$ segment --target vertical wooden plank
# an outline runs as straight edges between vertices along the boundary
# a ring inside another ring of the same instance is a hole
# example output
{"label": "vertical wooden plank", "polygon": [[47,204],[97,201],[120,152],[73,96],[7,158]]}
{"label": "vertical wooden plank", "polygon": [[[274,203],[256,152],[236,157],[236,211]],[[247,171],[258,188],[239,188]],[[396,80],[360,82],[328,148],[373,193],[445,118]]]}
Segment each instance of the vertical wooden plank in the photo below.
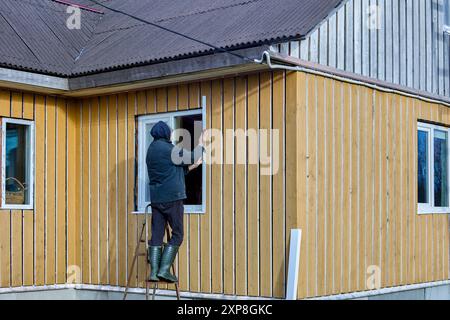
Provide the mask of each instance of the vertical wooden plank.
{"label": "vertical wooden plank", "polygon": [[[414,221],[414,258],[415,264],[414,268],[415,272],[414,283],[419,283],[421,280],[422,269],[421,266],[422,263],[421,258],[421,241],[421,226],[421,222],[423,217],[416,215]],[[423,119],[421,113],[420,106],[416,100],[411,101],[414,106],[415,114],[416,118]],[[417,170],[417,165],[414,163],[414,169]],[[417,159],[417,149],[415,155],[415,159]],[[414,139],[415,143],[417,143],[417,139]],[[417,135],[417,132],[414,134]],[[415,146],[418,144],[414,144]],[[416,180],[417,182],[417,177]]]}
{"label": "vertical wooden plank", "polygon": [[156,91],[156,101],[157,103],[156,108],[157,106],[156,111],[159,113],[167,112],[168,111],[168,107],[167,104],[168,103],[167,98],[167,88],[165,87],[163,88],[158,88]]}
{"label": "vertical wooden plank", "polygon": [[200,92],[200,84],[196,82],[195,83],[191,83],[189,86],[189,109],[198,109],[201,107]]}
{"label": "vertical wooden plank", "polygon": [[352,162],[351,145],[352,139],[351,120],[352,113],[351,86],[345,83],[343,85],[344,106],[343,119],[342,125],[344,129],[343,136],[344,145],[343,150],[343,155],[344,159],[343,164],[343,188],[342,192],[343,202],[343,209],[342,224],[343,236],[342,240],[343,252],[342,256],[343,262],[342,268],[343,276],[343,283],[342,292],[350,292],[351,274],[351,254],[350,250],[351,234],[351,180],[350,180],[352,169]]}
{"label": "vertical wooden plank", "polygon": [[308,80],[304,73],[298,73],[290,72],[286,74],[286,91],[285,93],[286,101],[285,129],[286,149],[292,152],[286,153],[285,200],[286,207],[285,232],[285,240],[286,246],[285,255],[289,256],[291,230],[298,228],[302,230],[302,235],[300,265],[300,275],[298,289],[298,297],[302,298],[307,296],[307,282],[308,278],[307,269],[308,264],[306,247],[307,243],[305,239],[307,236],[307,185],[306,181],[307,177],[307,143],[306,139],[308,130],[307,125],[307,89],[309,85]]}
{"label": "vertical wooden plank", "polygon": [[184,84],[178,86],[178,110],[187,110],[189,106],[189,89],[188,85]]}
{"label": "vertical wooden plank", "polygon": [[400,97],[399,103],[401,108],[401,114],[400,118],[401,124],[401,133],[400,131],[401,139],[401,186],[403,186],[401,192],[401,199],[402,203],[401,208],[401,251],[400,274],[400,283],[406,286],[407,282],[408,272],[407,255],[409,243],[409,234],[408,230],[409,222],[408,217],[410,210],[409,196],[408,165],[408,149],[407,138],[409,122],[409,111],[406,105],[404,97]]}
{"label": "vertical wooden plank", "polygon": [[[34,281],[34,211],[24,211],[23,222],[23,255],[24,259],[23,264],[23,268],[24,272],[23,277],[23,285],[28,286],[33,285]],[[34,119],[34,95],[26,93],[23,97],[23,118],[30,120]]]}
{"label": "vertical wooden plank", "polygon": [[234,215],[233,192],[234,170],[234,166],[233,162],[234,158],[233,149],[234,151],[234,145],[227,142],[227,134],[228,130],[233,130],[234,126],[233,119],[234,115],[233,111],[234,107],[234,79],[225,79],[223,86],[223,99],[224,103],[223,108],[223,123],[224,143],[223,152],[224,156],[223,175],[223,228],[224,272],[224,294],[234,294],[234,231]]}
{"label": "vertical wooden plank", "polygon": [[[211,207],[212,207],[211,200],[211,163],[207,163],[206,192],[206,214],[200,217],[200,251],[201,263],[200,267],[201,273],[201,291],[208,293],[211,291],[211,218],[212,214]],[[206,112],[205,127],[209,129],[211,128],[211,82],[201,82],[201,96],[206,97]],[[245,282],[243,286],[246,286]]]}
{"label": "vertical wooden plank", "polygon": [[90,119],[91,115],[90,108],[90,103],[89,99],[82,100],[82,121],[81,125],[82,129],[82,181],[81,185],[82,199],[82,279],[83,283],[90,284],[92,283],[91,273],[92,271],[92,262],[90,253],[91,251],[91,244],[90,223],[91,225],[89,206],[90,208]]}
{"label": "vertical wooden plank", "polygon": [[66,227],[66,158],[67,138],[66,140],[67,117],[66,101],[62,99],[58,99],[57,104],[57,115],[56,123],[57,127],[56,146],[56,219],[55,223],[56,227],[56,279],[57,283],[61,284],[66,282]]}
{"label": "vertical wooden plank", "polygon": [[146,92],[147,101],[146,106],[146,113],[151,114],[156,113],[156,93],[155,89],[151,89]]}
{"label": "vertical wooden plank", "polygon": [[[79,119],[80,109],[79,102],[74,100],[68,101],[67,114],[67,148],[66,152],[67,170],[67,223],[68,227],[67,234],[67,267],[72,271],[75,266],[75,270],[81,266],[77,258],[79,250],[81,235],[78,223],[79,219],[78,201],[79,193],[79,184],[78,182],[80,177],[77,164],[79,158],[75,155],[79,155],[79,142],[78,135],[80,122]],[[36,231],[37,229],[37,221],[36,223]],[[69,278],[72,274],[68,275]],[[76,278],[70,282],[76,280]]]}
{"label": "vertical wooden plank", "polygon": [[371,260],[370,265],[379,266],[381,269],[380,244],[380,224],[382,207],[381,206],[381,197],[382,199],[381,190],[381,153],[380,149],[382,132],[381,127],[381,98],[376,90],[371,91],[372,107],[372,118],[373,128],[371,133],[373,170],[373,182],[372,205],[373,211],[372,224],[373,222],[372,231],[372,236],[370,242],[372,247],[371,254]]}
{"label": "vertical wooden plank", "polygon": [[32,286],[34,283],[34,212],[31,210],[27,210],[23,212],[23,286]]}
{"label": "vertical wooden plank", "polygon": [[246,241],[247,235],[246,188],[246,172],[247,152],[246,139],[240,134],[246,130],[247,108],[246,90],[247,86],[246,78],[237,76],[235,85],[236,91],[234,111],[235,117],[235,122],[236,136],[234,148],[235,176],[235,183],[234,187],[235,193],[235,239],[236,243],[235,262],[234,266],[236,275],[236,295],[247,295],[247,250]]}
{"label": "vertical wooden plank", "polygon": [[[11,254],[10,250],[11,246],[11,216],[9,211],[3,211],[0,215],[0,227],[2,231],[0,234],[0,287],[7,288],[11,286],[11,279],[10,275],[11,271]],[[0,109],[6,105],[2,104]]]}
{"label": "vertical wooden plank", "polygon": [[260,161],[259,165],[260,183],[259,195],[260,199],[260,226],[259,230],[260,238],[260,281],[261,285],[260,292],[260,296],[268,297],[272,297],[272,263],[271,210],[272,206],[271,185],[271,164],[272,160],[270,151],[272,146],[271,143],[271,136],[270,132],[271,126],[272,78],[272,73],[262,73],[260,76],[260,102],[259,117],[260,121],[259,128],[259,147]]}
{"label": "vertical wooden plank", "polygon": [[308,131],[306,139],[307,139],[307,170],[308,174],[307,181],[307,212],[308,216],[306,233],[304,233],[308,264],[307,272],[308,274],[308,285],[307,296],[312,297],[317,296],[317,253],[317,212],[317,139],[317,110],[318,106],[317,85],[317,77],[313,75],[308,75],[308,98],[307,121],[307,125]]}
{"label": "vertical wooden plank", "polygon": [[99,284],[99,224],[99,163],[99,149],[101,142],[101,138],[99,135],[99,102],[98,98],[92,98],[90,101],[90,119],[89,126],[90,138],[89,143],[90,147],[89,164],[90,180],[89,184],[90,196],[89,207],[90,215],[90,245],[91,273],[92,277],[91,280],[93,284]]}
{"label": "vertical wooden plank", "polygon": [[[222,141],[218,142],[214,139],[220,138],[215,136],[213,141],[220,144],[220,149],[213,150],[212,158],[216,160],[212,165],[212,173],[211,177],[213,190],[211,190],[212,197],[211,204],[212,211],[211,215],[212,235],[212,262],[212,293],[223,293],[223,262],[222,255],[223,241],[222,243],[223,235],[222,204],[222,190],[220,186],[222,186],[222,173],[221,158],[223,160]],[[222,100],[223,102],[222,82],[216,79],[212,84],[212,95],[211,126],[213,129],[222,130],[222,119],[223,111]],[[182,105],[180,99],[180,108]]]}
{"label": "vertical wooden plank", "polygon": [[46,167],[45,163],[46,151],[45,147],[46,133],[45,97],[41,96],[36,96],[35,109],[35,140],[36,144],[35,173],[35,253],[35,285],[39,286],[45,284],[45,203],[45,187]]}
{"label": "vertical wooden plank", "polygon": [[22,210],[12,210],[11,213],[11,283],[12,287],[18,287],[22,286],[23,282],[23,278],[22,251],[23,246],[22,237],[22,225],[23,215]]}
{"label": "vertical wooden plank", "polygon": [[12,92],[11,95],[11,117],[21,119],[23,115],[23,98],[22,93],[14,92]]}
{"label": "vertical wooden plank", "polygon": [[325,147],[325,191],[325,211],[324,209],[325,221],[324,229],[325,235],[325,247],[323,252],[324,258],[324,294],[329,295],[333,293],[333,276],[334,230],[335,207],[334,202],[334,168],[335,164],[334,155],[334,149],[333,136],[335,111],[334,90],[334,81],[330,79],[326,79],[325,84],[324,122],[325,126],[325,135],[324,139]]}
{"label": "vertical wooden plank", "polygon": [[359,128],[360,118],[359,101],[360,87],[355,86],[351,86],[351,104],[350,119],[351,123],[350,127],[351,143],[351,159],[350,161],[351,165],[349,171],[350,175],[350,187],[349,191],[350,195],[350,218],[349,222],[350,238],[349,248],[350,256],[350,290],[353,291],[357,290],[358,270],[357,261],[360,245],[358,241],[359,222],[358,217],[359,213],[358,204],[358,198],[360,190],[359,181],[359,156],[358,158],[359,150]]}
{"label": "vertical wooden plank", "polygon": [[126,139],[127,135],[126,128],[127,98],[126,94],[119,94],[118,99],[118,106],[117,113],[118,117],[117,136],[117,164],[116,162],[118,181],[117,179],[118,197],[118,260],[119,264],[118,268],[119,282],[119,286],[126,286],[127,270],[127,235],[126,237],[127,229],[127,195],[126,191],[127,186],[126,165],[126,157],[127,153],[126,144]]}
{"label": "vertical wooden plank", "polygon": [[223,221],[224,225],[223,229],[224,271],[224,294],[234,294],[234,231],[234,216],[233,199],[234,163],[233,164],[234,156],[233,152],[234,150],[233,140],[229,141],[227,134],[228,130],[233,130],[234,125],[233,120],[234,115],[233,111],[234,107],[234,79],[224,79],[223,90],[223,125],[224,147],[223,183]]}
{"label": "vertical wooden plank", "polygon": [[[373,241],[374,237],[375,216],[376,214],[374,202],[375,194],[375,187],[377,183],[375,176],[376,167],[375,163],[374,142],[374,137],[375,133],[374,126],[375,121],[374,117],[375,113],[375,103],[372,90],[366,87],[365,92],[365,103],[363,104],[365,112],[364,141],[365,147],[365,157],[364,170],[366,191],[364,200],[365,220],[365,251],[364,266],[362,272],[364,275],[363,279],[366,277],[369,266],[377,265],[374,258],[374,247],[375,245]],[[361,284],[360,288],[368,289],[364,279]]]}
{"label": "vertical wooden plank", "polygon": [[397,264],[399,256],[399,245],[397,235],[399,228],[399,218],[400,214],[399,207],[400,201],[398,179],[400,177],[399,166],[400,160],[399,156],[400,150],[400,144],[398,131],[399,123],[399,107],[396,95],[390,95],[389,100],[389,119],[388,123],[389,129],[389,167],[389,192],[388,196],[389,202],[389,235],[390,243],[389,247],[390,251],[389,264],[389,285],[394,286],[397,282]]}
{"label": "vertical wooden plank", "polygon": [[29,120],[33,120],[34,118],[34,95],[29,93],[24,93],[23,98],[23,118]]}
{"label": "vertical wooden plank", "polygon": [[313,192],[316,196],[316,222],[315,231],[317,240],[316,245],[316,260],[317,265],[316,282],[316,294],[321,297],[325,292],[325,283],[326,277],[325,273],[326,253],[325,246],[326,228],[326,204],[325,206],[326,199],[325,197],[327,193],[326,191],[326,148],[325,133],[326,129],[325,116],[325,107],[327,102],[325,99],[326,91],[325,84],[325,80],[322,76],[317,79],[317,85],[316,89],[317,99],[316,117],[315,121],[316,131],[316,139],[315,143],[316,147],[316,188]]}
{"label": "vertical wooden plank", "polygon": [[[128,236],[127,245],[128,267],[126,277],[131,272],[133,272],[133,276],[130,285],[133,287],[137,287],[138,273],[138,266],[135,264],[133,271],[131,268],[135,250],[138,243],[138,236],[137,232],[138,224],[138,215],[133,214],[135,208],[134,205],[134,201],[135,161],[135,150],[136,146],[135,139],[135,118],[137,103],[137,97],[135,93],[129,93],[128,96],[127,116],[126,120],[127,130],[127,151],[126,159],[127,181],[127,215],[128,223],[127,238]],[[145,244],[139,244],[145,253]]]}
{"label": "vertical wooden plank", "polygon": [[108,216],[108,235],[109,244],[108,242],[109,258],[109,283],[112,285],[118,285],[117,268],[117,263],[118,259],[117,254],[117,198],[118,194],[117,187],[117,139],[117,96],[113,95],[108,97],[108,122],[107,126],[108,136]]}
{"label": "vertical wooden plank", "polygon": [[168,88],[168,111],[176,111],[178,106],[178,99],[177,94],[178,96],[178,91],[176,86],[172,86]]}
{"label": "vertical wooden plank", "polygon": [[413,137],[417,135],[416,126],[416,120],[415,113],[413,109],[413,105],[409,99],[405,98],[404,101],[405,107],[407,111],[406,124],[407,131],[406,132],[407,154],[407,171],[408,187],[407,196],[409,208],[407,214],[407,242],[408,246],[407,255],[407,284],[413,283],[414,275],[414,223],[417,212],[415,201],[416,188],[415,179],[416,173],[412,170],[415,166],[417,145],[413,143],[414,139]]}
{"label": "vertical wooden plank", "polygon": [[55,204],[56,184],[56,173],[55,169],[56,161],[56,102],[54,97],[47,97],[46,106],[46,159],[46,173],[45,214],[46,212],[45,221],[45,233],[46,237],[45,241],[46,249],[46,268],[46,284],[55,284],[56,268],[56,226],[55,222],[56,218]]}
{"label": "vertical wooden plank", "polygon": [[[258,183],[259,185],[258,172],[259,168],[257,163],[251,162],[258,153],[257,144],[253,141],[248,140],[248,147],[249,160],[248,167],[248,189],[247,193],[248,201],[248,220],[247,231],[248,235],[247,244],[248,251],[247,262],[248,264],[247,269],[248,295],[253,296],[258,296],[260,292],[259,275],[260,271],[259,266],[259,261],[260,257],[258,232],[259,226],[259,192]],[[247,125],[249,132],[258,128],[258,116],[257,118],[259,103],[259,75],[252,75],[248,77],[248,115],[253,115],[247,119]],[[214,197],[213,199],[213,207],[214,205]],[[212,184],[215,184],[214,179]]]}
{"label": "vertical wooden plank", "polygon": [[381,120],[380,124],[381,138],[380,151],[381,173],[380,189],[381,203],[380,210],[381,214],[380,221],[380,248],[381,262],[380,266],[381,270],[384,270],[382,274],[382,287],[388,286],[389,267],[388,262],[389,254],[388,229],[388,202],[389,182],[389,151],[388,153],[389,141],[388,114],[389,110],[388,99],[389,95],[380,92],[381,112]]}
{"label": "vertical wooden plank", "polygon": [[[273,224],[272,228],[273,246],[273,271],[272,269],[273,296],[277,298],[283,298],[285,295],[285,279],[286,275],[285,271],[286,267],[285,258],[285,189],[284,185],[285,163],[285,130],[284,126],[285,108],[285,79],[284,72],[275,72],[273,76],[273,103],[272,112],[273,116],[272,123],[272,129],[279,134],[272,137],[273,178],[273,189],[272,220]],[[238,176],[238,172],[236,172],[236,179]],[[238,190],[235,192],[237,197]]]}
{"label": "vertical wooden plank", "polygon": [[143,90],[136,92],[137,96],[137,107],[136,105],[137,110],[136,111],[136,115],[143,115],[147,114],[147,100],[146,91],[141,91]]}
{"label": "vertical wooden plank", "polygon": [[5,117],[10,117],[11,107],[11,95],[10,91],[2,90],[0,88],[0,116]]}
{"label": "vertical wooden plank", "polygon": [[343,123],[344,105],[343,86],[341,82],[335,82],[334,95],[334,115],[335,119],[333,131],[333,144],[335,147],[335,173],[334,196],[335,201],[334,236],[334,250],[333,261],[334,265],[333,270],[333,288],[338,292],[343,292],[343,273],[342,269],[343,261],[342,253],[343,249],[342,243],[343,231],[342,233],[343,225],[343,187],[342,189],[344,172],[343,169],[343,133],[344,127],[339,124]]}
{"label": "vertical wooden plank", "polygon": [[108,284],[108,199],[107,195],[108,189],[107,181],[108,177],[107,167],[108,161],[108,146],[106,142],[108,138],[108,102],[106,97],[100,97],[99,116],[99,194],[99,252],[98,250],[99,258],[99,284]]}

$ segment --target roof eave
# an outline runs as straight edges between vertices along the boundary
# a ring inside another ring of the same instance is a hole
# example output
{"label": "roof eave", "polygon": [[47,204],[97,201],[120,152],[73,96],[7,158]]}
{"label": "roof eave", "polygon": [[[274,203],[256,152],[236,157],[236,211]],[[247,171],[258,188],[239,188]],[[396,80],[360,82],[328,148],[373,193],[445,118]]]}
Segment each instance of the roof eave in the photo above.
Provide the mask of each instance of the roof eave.
{"label": "roof eave", "polygon": [[[222,77],[268,69],[267,66],[250,62],[260,58],[263,52],[270,48],[266,45],[232,51],[237,55],[226,53],[218,53],[193,57],[165,62],[106,72],[69,78],[65,78],[9,69],[0,68],[0,87],[5,87],[41,93],[49,93],[75,97],[107,94],[173,84],[190,81]],[[243,59],[237,56],[245,56],[248,60]]]}

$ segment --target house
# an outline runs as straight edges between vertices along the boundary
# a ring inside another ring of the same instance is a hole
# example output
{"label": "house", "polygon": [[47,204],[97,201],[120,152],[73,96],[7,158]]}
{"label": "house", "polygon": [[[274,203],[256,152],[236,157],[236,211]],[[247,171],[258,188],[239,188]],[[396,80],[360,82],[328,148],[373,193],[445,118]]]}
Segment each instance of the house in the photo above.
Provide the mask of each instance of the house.
{"label": "house", "polygon": [[[116,0],[101,2],[90,0],[3,0],[0,4],[0,110],[1,124],[0,297],[25,297],[41,289],[40,298],[60,290],[102,294],[117,298],[127,283],[127,276],[133,270],[131,286],[136,294],[144,291],[146,262],[144,257],[131,269],[148,199],[144,159],[149,129],[157,119],[191,132],[197,123],[223,134],[213,155],[221,161],[209,162],[188,181],[191,194],[186,204],[185,241],[176,262],[181,290],[186,297],[226,298],[230,297],[285,298],[287,286],[298,285],[297,299],[389,297],[448,298],[449,278],[449,132],[450,121],[448,29],[450,8],[445,0],[198,0],[192,1]],[[297,264],[290,257],[291,230],[302,230],[298,283],[288,283],[288,266]],[[225,131],[244,133],[244,139],[225,140]],[[163,287],[159,294],[173,295],[173,287]]]}

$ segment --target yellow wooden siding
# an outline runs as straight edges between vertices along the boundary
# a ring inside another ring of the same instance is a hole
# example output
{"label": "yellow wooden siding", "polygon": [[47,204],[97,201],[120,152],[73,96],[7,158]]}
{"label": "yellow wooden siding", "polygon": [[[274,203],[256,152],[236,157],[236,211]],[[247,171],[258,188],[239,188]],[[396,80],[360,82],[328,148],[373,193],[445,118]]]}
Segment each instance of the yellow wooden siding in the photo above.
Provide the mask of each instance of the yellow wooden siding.
{"label": "yellow wooden siding", "polygon": [[[327,295],[367,290],[368,267],[377,266],[381,267],[382,287],[387,287],[448,279],[448,217],[444,215],[417,215],[416,195],[417,121],[422,120],[449,125],[449,111],[447,107],[359,86],[311,75],[300,75],[298,85],[301,91],[305,86],[306,96],[304,101],[306,118],[300,117],[300,127],[307,125],[306,144],[298,144],[307,156],[298,158],[308,169],[306,176],[301,175],[300,185],[307,185],[306,227],[303,231],[299,292],[300,297]],[[326,103],[326,112],[320,112]],[[303,281],[305,272],[307,281]]]}
{"label": "yellow wooden siding", "polygon": [[[0,211],[0,279],[1,287],[63,283],[79,267],[82,283],[124,285],[144,217],[133,214],[135,198],[136,116],[155,113],[199,108],[202,95],[206,97],[206,124],[209,129],[279,129],[279,141],[271,134],[267,143],[239,145],[237,139],[215,151],[220,159],[229,159],[228,164],[207,165],[206,215],[185,215],[185,240],[176,263],[182,291],[284,298],[286,285],[290,230],[297,227],[303,230],[299,282],[299,298],[319,296],[367,290],[368,266],[380,266],[382,288],[448,279],[449,247],[448,217],[444,215],[416,215],[417,120],[421,120],[450,125],[450,110],[444,106],[305,73],[266,72],[257,74],[73,101],[0,90],[0,116],[12,116],[36,120],[36,202],[34,211]],[[265,162],[248,163],[251,154],[273,149],[279,143],[279,171],[272,176],[264,176]],[[133,287],[144,286],[146,263],[142,256],[134,270]]]}
{"label": "yellow wooden siding", "polygon": [[[68,211],[67,203],[73,204],[68,195],[72,187],[78,185],[76,176],[71,175],[73,184],[67,184],[66,176],[70,173],[67,166],[68,160],[75,158],[67,156],[75,154],[73,149],[78,145],[78,141],[73,137],[72,141],[67,140],[66,132],[73,132],[74,126],[80,123],[78,119],[73,119],[73,115],[81,109],[72,102],[70,107],[66,106],[67,102],[65,99],[19,92],[12,92],[0,89],[0,116],[21,119],[34,120],[35,124],[35,202],[33,210],[0,210],[0,227],[2,231],[0,238],[0,287],[40,286],[46,284],[66,283],[67,277],[68,264],[77,265],[75,261],[68,261],[67,257],[76,250],[76,243],[80,237],[66,224],[66,218],[69,214],[73,218],[75,214],[75,210]],[[76,163],[71,161],[72,167]],[[71,241],[66,244],[66,239]],[[68,128],[67,122],[71,124]],[[69,233],[72,238],[68,238]]]}

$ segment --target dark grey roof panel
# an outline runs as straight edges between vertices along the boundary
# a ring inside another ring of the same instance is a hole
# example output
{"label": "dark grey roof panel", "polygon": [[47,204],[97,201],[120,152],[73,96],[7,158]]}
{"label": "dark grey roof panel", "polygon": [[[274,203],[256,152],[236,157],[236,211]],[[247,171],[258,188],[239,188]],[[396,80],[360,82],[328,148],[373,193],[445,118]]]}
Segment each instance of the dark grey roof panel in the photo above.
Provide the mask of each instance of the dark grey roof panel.
{"label": "dark grey roof panel", "polygon": [[0,65],[45,73],[64,75],[70,75],[74,67],[75,60],[92,37],[95,26],[100,19],[101,15],[83,11],[82,20],[82,28],[78,30],[71,30],[67,28],[66,21],[69,15],[66,11],[67,6],[48,0],[1,0],[0,5],[0,21],[1,26],[0,33]]}
{"label": "dark grey roof panel", "polygon": [[[5,25],[6,32],[0,31],[0,43],[11,43],[9,48],[0,47],[0,65],[9,65],[43,72],[67,75],[79,75],[152,63],[160,61],[212,52],[212,48],[134,19],[125,15],[105,9],[88,0],[71,0],[74,2],[101,10],[104,15],[82,10],[82,30],[70,30],[64,25],[68,16],[65,6],[49,0],[1,0],[0,5],[0,25]],[[271,43],[287,39],[303,37],[323,20],[342,0],[151,0],[113,0],[101,2],[108,6],[211,44],[222,49],[254,46],[263,43]],[[37,15],[37,23],[26,17],[31,14]],[[13,27],[8,29],[8,23]]]}

